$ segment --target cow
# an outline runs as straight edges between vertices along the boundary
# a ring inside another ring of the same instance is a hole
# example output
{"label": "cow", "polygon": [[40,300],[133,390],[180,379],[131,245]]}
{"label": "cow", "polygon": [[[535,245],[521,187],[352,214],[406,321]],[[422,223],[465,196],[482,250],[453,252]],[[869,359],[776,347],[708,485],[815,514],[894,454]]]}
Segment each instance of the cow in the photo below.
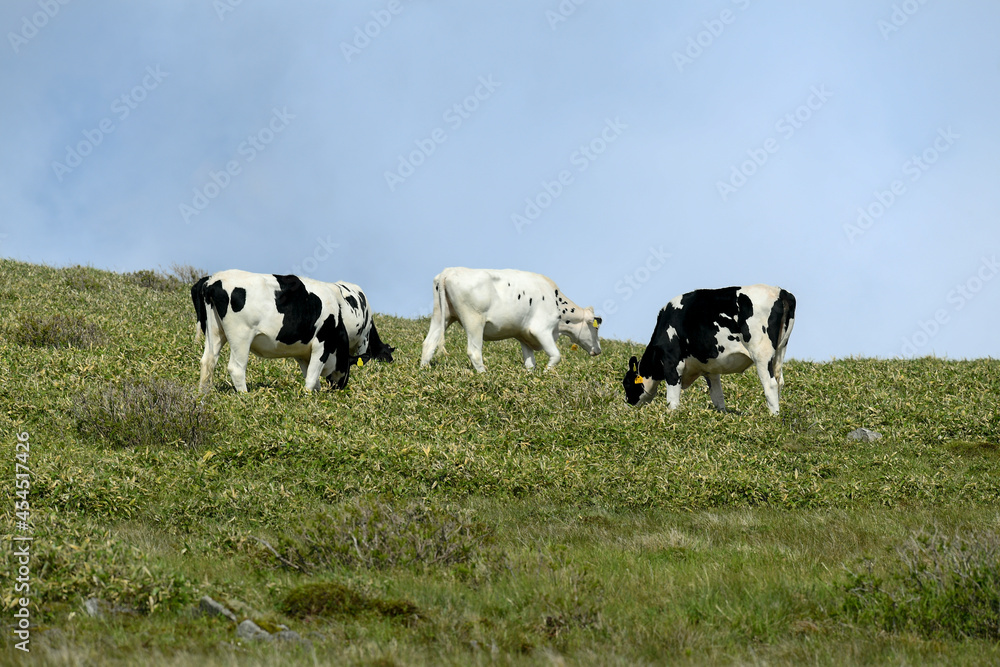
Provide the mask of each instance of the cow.
{"label": "cow", "polygon": [[740,373],[753,364],[764,389],[767,406],[773,415],[779,414],[779,398],[783,384],[782,363],[794,320],[796,300],[791,293],[778,287],[758,284],[749,286],[697,290],[675,297],[660,310],[650,342],[639,361],[633,356],[622,382],[628,404],[642,406],[653,399],[661,382],[667,382],[667,399],[669,410],[678,407],[682,390],[691,385],[698,376],[705,376],[714,408],[724,412],[726,408],[720,378],[721,374]]}
{"label": "cow", "polygon": [[207,392],[223,345],[228,341],[230,345],[229,373],[236,392],[246,392],[246,368],[250,352],[264,358],[295,357],[304,375],[306,389],[310,391],[321,388],[321,378],[326,378],[331,386],[346,388],[351,365],[374,358],[381,361],[392,361],[393,348],[381,341],[374,323],[367,299],[360,287],[350,283],[327,283],[291,275],[258,274],[239,270],[225,270],[200,279],[192,286],[191,293],[197,318],[197,329],[206,339],[200,367],[200,389]]}
{"label": "cow", "polygon": [[562,358],[556,342],[560,335],[567,336],[593,357],[601,353],[598,331],[603,318],[595,316],[593,307],[581,308],[563,295],[552,280],[540,274],[510,269],[496,270],[453,267],[445,269],[434,278],[434,300],[430,326],[422,347],[421,366],[428,366],[439,347],[443,351],[445,330],[454,322],[459,321],[467,334],[467,354],[476,371],[485,372],[482,352],[483,340],[493,341],[514,338],[520,342],[525,367],[530,370],[535,367],[534,351],[543,350],[549,357],[547,369],[553,368]]}

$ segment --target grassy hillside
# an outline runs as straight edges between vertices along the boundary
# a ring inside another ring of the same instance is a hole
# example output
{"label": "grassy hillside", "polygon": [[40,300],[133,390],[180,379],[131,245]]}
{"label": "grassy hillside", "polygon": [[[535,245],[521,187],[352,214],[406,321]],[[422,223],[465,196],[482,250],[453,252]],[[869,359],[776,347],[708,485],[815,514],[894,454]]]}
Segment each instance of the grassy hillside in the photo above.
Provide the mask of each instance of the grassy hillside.
{"label": "grassy hillside", "polygon": [[[1000,581],[995,546],[1000,517],[1000,361],[846,359],[829,363],[787,362],[781,417],[770,417],[754,374],[722,378],[730,414],[715,413],[701,384],[685,393],[680,410],[668,414],[662,396],[641,411],[624,404],[620,383],[628,358],[642,346],[607,339],[596,359],[562,346],[565,359],[554,373],[525,372],[516,343],[486,343],[484,376],[471,371],[460,326],[448,330],[448,354],[427,370],[417,366],[427,321],[378,316],[381,338],[397,347],[396,362],[354,369],[348,390],[306,394],[295,362],[250,360],[247,396],[233,393],[222,357],[208,398],[195,395],[203,339],[197,339],[187,283],[156,272],[122,275],[81,267],[57,269],[0,259],[0,430],[8,457],[3,510],[5,540],[15,536],[15,444],[18,432],[30,435],[31,588],[32,650],[53,664],[157,659],[178,664],[268,664],[317,660],[336,664],[619,663],[863,663],[929,661],[974,664],[1000,661]],[[285,623],[311,644],[237,641],[232,622],[189,613],[205,594],[270,628]],[[91,619],[82,608],[91,596],[128,610]],[[884,434],[875,443],[849,441],[846,433],[862,425]],[[10,583],[0,593],[8,619],[19,597]],[[18,564],[7,561],[4,580],[14,582]],[[20,656],[8,634],[3,656]]]}

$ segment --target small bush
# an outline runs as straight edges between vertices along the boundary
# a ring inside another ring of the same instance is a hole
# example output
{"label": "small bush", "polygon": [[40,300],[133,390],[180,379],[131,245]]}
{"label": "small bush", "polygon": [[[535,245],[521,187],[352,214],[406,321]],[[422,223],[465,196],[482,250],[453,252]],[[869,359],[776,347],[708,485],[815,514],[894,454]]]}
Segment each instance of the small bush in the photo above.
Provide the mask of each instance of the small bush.
{"label": "small bush", "polygon": [[927,637],[946,636],[957,638],[970,638],[1000,639],[1000,542],[996,533],[985,532],[962,536],[947,537],[936,533],[922,533],[911,539],[898,550],[898,563],[884,578],[875,576],[870,561],[864,573],[850,572],[844,609],[858,621],[891,631],[915,631]]}
{"label": "small bush", "polygon": [[361,499],[346,505],[336,515],[320,514],[282,543],[285,559],[306,571],[329,567],[335,564],[376,569],[383,569],[396,566],[475,564],[483,557],[483,546],[488,537],[484,527],[471,521],[466,514],[430,507],[422,502],[415,502],[400,508],[381,502]]}
{"label": "small bush", "polygon": [[355,617],[370,611],[386,617],[418,619],[422,616],[420,610],[414,603],[404,600],[370,598],[342,584],[335,582],[319,582],[301,585],[291,590],[279,605],[279,610],[286,615],[297,618],[304,618],[310,616],[324,616],[341,615]]}
{"label": "small bush", "polygon": [[63,269],[65,284],[71,289],[79,291],[89,291],[91,292],[102,291],[109,286],[109,281],[107,275],[91,267],[75,266]]}
{"label": "small bush", "polygon": [[163,380],[125,381],[121,386],[110,386],[78,396],[74,408],[77,430],[83,435],[102,439],[115,446],[126,447],[156,446],[181,443],[191,447],[206,445],[217,426],[216,419],[191,391],[180,384]]}
{"label": "small bush", "polygon": [[89,348],[102,343],[105,337],[100,328],[80,315],[67,315],[57,314],[52,316],[22,315],[13,333],[14,340],[20,344],[36,347],[71,348],[69,347]]}
{"label": "small bush", "polygon": [[150,270],[142,270],[135,272],[127,273],[123,276],[126,281],[144,288],[162,291],[171,291],[182,287],[183,283],[176,278],[172,276],[165,275],[159,272]]}
{"label": "small bush", "polygon": [[[79,526],[79,519],[68,519],[55,512],[33,512],[35,539],[31,546],[31,571],[40,575],[31,579],[32,607],[36,605],[41,619],[52,618],[69,606],[74,607],[87,598],[96,597],[106,602],[110,607],[145,614],[163,610],[179,610],[197,598],[197,585],[180,572],[171,569],[147,555],[139,548],[112,537],[109,531],[93,530]],[[0,575],[7,581],[14,581],[18,564],[16,559],[9,558],[0,563]],[[17,596],[12,588],[1,596],[5,615],[14,607]]]}
{"label": "small bush", "polygon": [[176,279],[185,285],[190,285],[196,282],[203,277],[209,275],[209,272],[193,266],[171,263],[169,276]]}

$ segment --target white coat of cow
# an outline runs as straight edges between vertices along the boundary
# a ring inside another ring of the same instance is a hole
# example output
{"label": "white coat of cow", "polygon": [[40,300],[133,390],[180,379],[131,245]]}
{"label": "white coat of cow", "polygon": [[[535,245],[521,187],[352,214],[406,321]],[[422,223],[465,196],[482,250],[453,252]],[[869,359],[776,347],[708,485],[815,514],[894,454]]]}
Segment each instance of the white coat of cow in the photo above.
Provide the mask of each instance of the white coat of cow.
{"label": "white coat of cow", "polygon": [[454,267],[445,269],[434,278],[434,301],[430,327],[422,347],[421,366],[428,366],[438,349],[444,349],[445,330],[454,322],[460,322],[467,335],[467,354],[474,368],[485,373],[482,351],[483,342],[514,338],[520,341],[525,368],[531,369],[535,367],[534,351],[542,350],[550,357],[546,368],[551,368],[560,362],[561,355],[556,342],[560,335],[567,336],[593,357],[601,353],[598,330],[603,318],[595,317],[593,307],[581,308],[563,295],[552,280],[540,274],[510,269],[496,270]]}
{"label": "white coat of cow", "polygon": [[192,288],[191,292],[200,331],[206,338],[200,371],[200,389],[207,392],[223,345],[228,342],[230,346],[229,373],[237,392],[246,392],[246,369],[250,352],[264,358],[295,358],[304,374],[307,391],[319,389],[323,378],[339,388],[346,387],[352,362],[373,357],[383,361],[391,361],[393,348],[380,341],[366,297],[359,287],[350,283],[328,283],[291,275],[258,274],[239,270],[226,270],[201,279]]}

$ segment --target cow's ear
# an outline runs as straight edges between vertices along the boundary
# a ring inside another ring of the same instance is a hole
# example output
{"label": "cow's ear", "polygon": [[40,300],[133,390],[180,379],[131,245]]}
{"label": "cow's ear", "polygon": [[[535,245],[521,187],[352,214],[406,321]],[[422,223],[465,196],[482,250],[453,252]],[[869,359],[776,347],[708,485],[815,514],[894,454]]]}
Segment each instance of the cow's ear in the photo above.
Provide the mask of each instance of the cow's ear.
{"label": "cow's ear", "polygon": [[638,372],[638,361],[636,357],[632,356],[629,361],[629,370],[632,371]]}

